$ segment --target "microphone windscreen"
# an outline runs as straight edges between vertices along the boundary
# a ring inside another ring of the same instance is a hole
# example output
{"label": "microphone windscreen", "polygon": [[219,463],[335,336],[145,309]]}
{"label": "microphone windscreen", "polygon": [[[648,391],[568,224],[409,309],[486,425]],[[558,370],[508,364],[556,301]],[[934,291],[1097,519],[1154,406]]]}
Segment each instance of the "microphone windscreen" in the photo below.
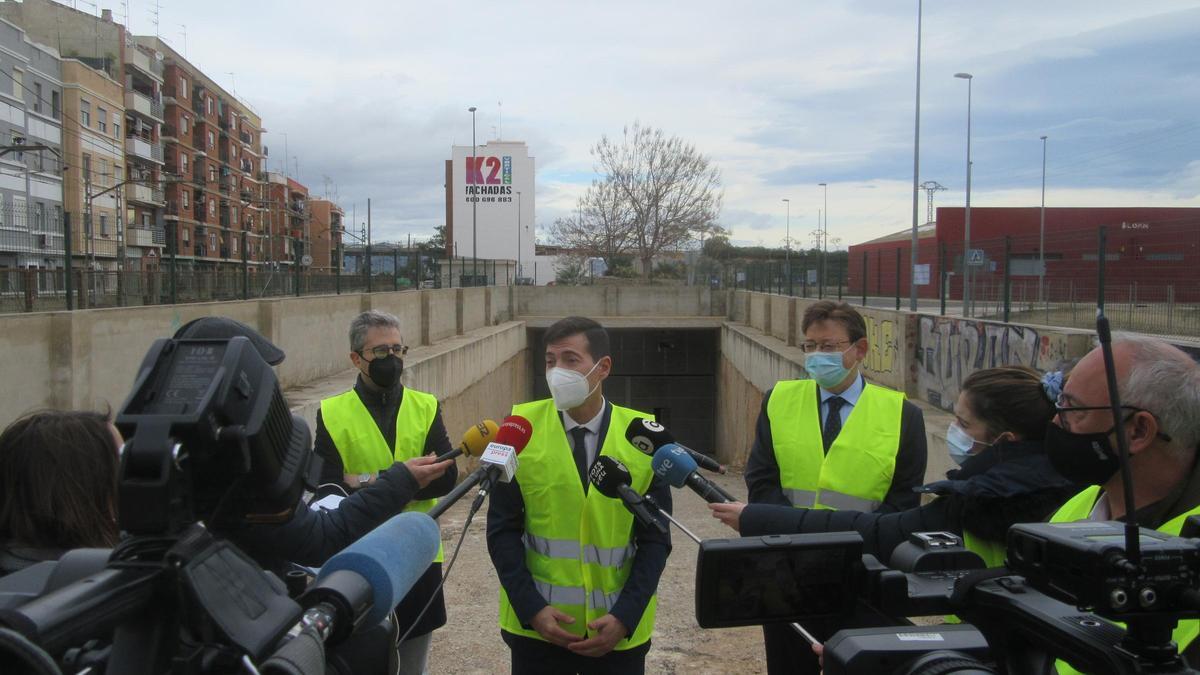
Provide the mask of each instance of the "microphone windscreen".
{"label": "microphone windscreen", "polygon": [[468,429],[462,436],[462,447],[466,455],[477,458],[481,455],[488,444],[494,440],[499,427],[493,420],[488,419]]}
{"label": "microphone windscreen", "polygon": [[655,474],[674,487],[679,488],[684,486],[688,477],[697,470],[697,463],[686,451],[674,444],[669,444],[661,447],[655,452],[652,461],[652,468]]}
{"label": "microphone windscreen", "polygon": [[657,449],[665,445],[674,443],[675,440],[669,431],[662,425],[650,419],[639,417],[631,421],[626,430],[625,435],[628,442],[642,452],[648,455],[653,455]]}
{"label": "microphone windscreen", "polygon": [[440,532],[434,520],[422,512],[405,512],[391,518],[328,560],[321,568],[317,581],[338,570],[347,570],[361,575],[372,587],[374,604],[364,619],[363,626],[372,626],[380,623],[405,596],[434,560],[440,543]]}
{"label": "microphone windscreen", "polygon": [[631,474],[623,463],[610,456],[600,455],[589,470],[589,479],[592,485],[598,489],[604,496],[611,498],[620,498],[619,486],[630,482]]}
{"label": "microphone windscreen", "polygon": [[526,418],[515,415],[511,415],[503,419],[493,442],[513,447],[516,452],[520,453],[528,443],[532,435],[532,425]]}

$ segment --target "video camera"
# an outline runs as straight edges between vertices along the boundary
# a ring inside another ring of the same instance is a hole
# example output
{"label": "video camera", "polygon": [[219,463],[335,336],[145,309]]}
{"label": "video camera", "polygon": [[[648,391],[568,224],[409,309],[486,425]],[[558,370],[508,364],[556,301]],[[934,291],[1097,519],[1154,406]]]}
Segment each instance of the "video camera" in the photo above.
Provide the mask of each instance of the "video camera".
{"label": "video camera", "polygon": [[[800,622],[832,618],[870,627],[842,630],[825,643],[824,672],[830,675],[864,673],[945,673],[946,663],[957,662],[978,672],[1044,673],[1057,656],[1091,673],[1189,672],[1170,637],[1178,619],[1200,617],[1200,541],[1141,529],[1143,558],[1138,569],[1129,568],[1123,550],[1123,524],[1109,522],[1017,524],[1008,533],[1008,568],[983,569],[983,562],[951,533],[917,533],[894,551],[888,567],[863,551],[858,533],[784,535],[703,541],[696,573],[696,619],[703,628]],[[957,614],[966,624],[914,627],[909,617]],[[1193,518],[1188,529],[1200,533],[1200,519]]]}
{"label": "video camera", "polygon": [[[115,549],[70,551],[59,561],[42,563],[0,580],[0,624],[8,628],[0,652],[15,638],[72,671],[91,666],[94,673],[228,672],[263,662],[296,638],[320,618],[331,624],[332,612],[312,614],[315,605],[328,609],[329,591],[294,600],[282,581],[218,535],[233,526],[287,521],[301,502],[310,466],[311,435],[304,421],[290,412],[274,372],[246,337],[223,339],[159,339],[142,361],[132,392],[114,419],[124,438],[119,467],[119,526],[129,535]],[[337,590],[351,594],[356,611],[370,606],[371,588],[351,585],[341,576]],[[312,632],[328,637],[331,626],[318,624]],[[293,590],[303,590],[306,577]]]}

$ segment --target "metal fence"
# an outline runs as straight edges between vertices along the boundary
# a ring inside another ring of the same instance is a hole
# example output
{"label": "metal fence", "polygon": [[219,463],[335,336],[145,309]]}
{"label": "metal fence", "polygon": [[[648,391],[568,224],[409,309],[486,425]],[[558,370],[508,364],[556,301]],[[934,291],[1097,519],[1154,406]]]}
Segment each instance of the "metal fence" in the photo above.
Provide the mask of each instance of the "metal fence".
{"label": "metal fence", "polygon": [[[922,239],[916,263],[925,270],[918,278],[919,309],[926,312],[1061,327],[1094,328],[1096,311],[1102,308],[1116,329],[1188,339],[1200,337],[1200,222],[1115,223],[1082,233],[1047,232],[1043,244],[1039,235],[972,240],[967,258],[969,283],[964,284],[963,243]],[[909,308],[911,244],[899,241],[894,244],[869,246],[849,256],[844,278],[829,274],[830,284],[817,292],[800,285],[779,261],[746,266],[737,272],[736,287],[808,297],[835,297],[868,307]],[[964,285],[969,289],[964,303]]]}

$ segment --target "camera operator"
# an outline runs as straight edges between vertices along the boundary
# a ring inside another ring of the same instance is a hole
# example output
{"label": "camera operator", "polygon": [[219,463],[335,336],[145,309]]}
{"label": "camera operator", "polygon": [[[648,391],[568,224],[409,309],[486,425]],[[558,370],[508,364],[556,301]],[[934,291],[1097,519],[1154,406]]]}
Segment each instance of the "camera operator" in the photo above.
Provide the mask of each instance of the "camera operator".
{"label": "camera operator", "polygon": [[117,461],[120,436],[105,414],[87,411],[42,411],[22,417],[10,424],[0,435],[0,576],[14,573],[39,562],[56,560],[68,550],[83,547],[106,548],[115,545],[118,539],[116,516],[117,488]]}
{"label": "camera operator", "polygon": [[[1178,536],[1188,515],[1200,514],[1200,471],[1195,460],[1200,439],[1200,365],[1181,350],[1160,339],[1126,334],[1113,340],[1113,356],[1129,452],[1135,505],[1125,503],[1116,451],[1115,422],[1110,405],[1102,351],[1095,348],[1079,362],[1058,399],[1056,422],[1049,427],[1046,440],[1048,453],[1056,468],[1067,477],[1090,486],[1065,503],[1051,518],[1052,522],[1123,520],[1133,510],[1138,525]],[[1200,620],[1190,619],[1180,621],[1172,636],[1191,667],[1200,667],[1200,647],[1195,639],[1200,629]],[[1062,663],[1059,672],[1073,672]]]}

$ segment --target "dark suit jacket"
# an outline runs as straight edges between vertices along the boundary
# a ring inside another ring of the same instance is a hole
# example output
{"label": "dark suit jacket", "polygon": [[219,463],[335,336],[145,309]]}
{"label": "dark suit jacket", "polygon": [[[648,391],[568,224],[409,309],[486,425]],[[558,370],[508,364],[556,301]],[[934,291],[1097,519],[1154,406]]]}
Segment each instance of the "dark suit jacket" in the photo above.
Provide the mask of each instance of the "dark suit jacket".
{"label": "dark suit jacket", "polygon": [[[927,443],[923,415],[920,408],[906,400],[903,404],[900,426],[900,439],[892,485],[877,512],[884,513],[899,511],[919,506],[921,496],[912,489],[923,484],[927,458]],[[780,475],[773,445],[767,409],[773,387],[764,397],[757,423],[755,439],[747,463],[744,475],[748,490],[748,502],[785,505],[790,506],[780,484]]]}

